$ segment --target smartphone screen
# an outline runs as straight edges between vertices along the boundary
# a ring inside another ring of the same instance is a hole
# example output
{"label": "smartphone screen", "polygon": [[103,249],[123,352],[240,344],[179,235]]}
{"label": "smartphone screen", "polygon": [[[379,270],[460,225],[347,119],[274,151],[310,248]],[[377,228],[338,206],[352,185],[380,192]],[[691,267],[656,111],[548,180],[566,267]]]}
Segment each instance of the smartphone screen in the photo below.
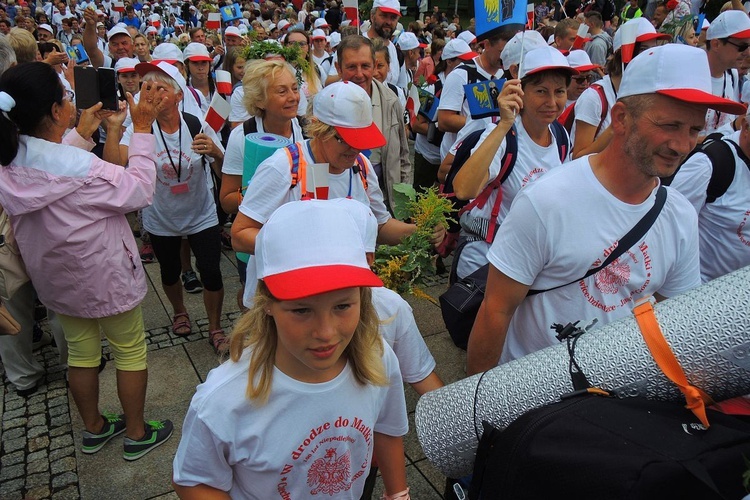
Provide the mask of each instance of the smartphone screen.
{"label": "smartphone screen", "polygon": [[102,109],[111,110],[115,111],[119,109],[117,88],[116,73],[114,69],[110,68],[98,68],[99,94],[99,99],[103,105]]}
{"label": "smartphone screen", "polygon": [[97,70],[91,67],[74,66],[74,75],[76,90],[76,107],[79,109],[87,109],[95,105],[100,100],[99,95],[99,83]]}

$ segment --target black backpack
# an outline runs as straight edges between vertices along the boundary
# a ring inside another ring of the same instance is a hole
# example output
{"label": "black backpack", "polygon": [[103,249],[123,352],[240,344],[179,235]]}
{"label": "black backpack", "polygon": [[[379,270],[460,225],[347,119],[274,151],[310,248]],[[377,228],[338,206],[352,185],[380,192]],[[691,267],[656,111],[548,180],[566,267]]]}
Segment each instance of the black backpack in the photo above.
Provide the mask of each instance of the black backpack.
{"label": "black backpack", "polygon": [[[735,157],[732,152],[733,147],[739,157],[750,168],[750,159],[744,153],[738,144],[726,138],[722,139],[721,133],[711,134],[686,157],[682,164],[686,162],[697,153],[704,153],[708,158],[712,167],[712,172],[706,192],[707,196],[706,203],[712,203],[726,192],[733,181],[736,168]],[[670,185],[681,166],[671,176],[660,179],[663,185]]]}
{"label": "black backpack", "polygon": [[578,395],[525,413],[501,431],[483,421],[484,430],[477,453],[469,498],[522,500],[548,498],[605,499],[669,499],[692,500],[739,499],[745,495],[742,478],[747,466],[742,456],[750,458],[750,421],[709,410],[710,428],[706,429],[691,412],[678,403],[646,400],[642,398],[619,398],[594,395]]}

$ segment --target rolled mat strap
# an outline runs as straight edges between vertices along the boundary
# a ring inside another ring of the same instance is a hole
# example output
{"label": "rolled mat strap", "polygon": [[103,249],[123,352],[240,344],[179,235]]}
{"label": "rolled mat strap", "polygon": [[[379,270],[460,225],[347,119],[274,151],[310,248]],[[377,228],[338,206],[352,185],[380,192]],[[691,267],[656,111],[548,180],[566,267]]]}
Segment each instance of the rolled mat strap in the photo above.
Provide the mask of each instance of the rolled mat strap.
{"label": "rolled mat strap", "polygon": [[709,425],[705,406],[713,404],[711,397],[699,388],[690,384],[681,365],[663,334],[650,301],[646,300],[637,305],[633,310],[639,328],[648,348],[657,364],[662,371],[671,381],[677,385],[686,398],[686,408],[691,410],[707,429]]}

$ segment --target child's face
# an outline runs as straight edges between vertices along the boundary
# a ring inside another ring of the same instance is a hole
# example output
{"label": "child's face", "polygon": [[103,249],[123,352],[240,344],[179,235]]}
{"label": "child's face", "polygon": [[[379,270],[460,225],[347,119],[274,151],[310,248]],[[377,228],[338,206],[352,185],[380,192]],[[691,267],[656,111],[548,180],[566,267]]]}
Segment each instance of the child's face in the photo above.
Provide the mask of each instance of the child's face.
{"label": "child's face", "polygon": [[341,290],[325,293],[298,300],[272,302],[269,307],[269,313],[273,318],[276,325],[278,338],[275,365],[287,375],[299,381],[311,383],[320,383],[332,380],[339,374],[346,364],[346,358],[342,356],[356,329],[360,318],[360,288],[349,288]]}

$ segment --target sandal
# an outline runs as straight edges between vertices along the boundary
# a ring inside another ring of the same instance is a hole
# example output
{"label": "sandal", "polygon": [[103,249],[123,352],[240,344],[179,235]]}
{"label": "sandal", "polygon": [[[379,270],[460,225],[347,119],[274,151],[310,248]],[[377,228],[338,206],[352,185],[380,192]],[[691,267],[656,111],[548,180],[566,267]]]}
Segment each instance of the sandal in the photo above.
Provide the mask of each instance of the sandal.
{"label": "sandal", "polygon": [[209,332],[209,336],[208,340],[216,354],[220,355],[226,352],[229,348],[229,338],[225,334],[223,329],[218,329]]}
{"label": "sandal", "polygon": [[179,313],[175,314],[173,318],[172,329],[173,334],[179,337],[186,337],[192,334],[191,322],[189,316],[187,312],[183,313]]}

